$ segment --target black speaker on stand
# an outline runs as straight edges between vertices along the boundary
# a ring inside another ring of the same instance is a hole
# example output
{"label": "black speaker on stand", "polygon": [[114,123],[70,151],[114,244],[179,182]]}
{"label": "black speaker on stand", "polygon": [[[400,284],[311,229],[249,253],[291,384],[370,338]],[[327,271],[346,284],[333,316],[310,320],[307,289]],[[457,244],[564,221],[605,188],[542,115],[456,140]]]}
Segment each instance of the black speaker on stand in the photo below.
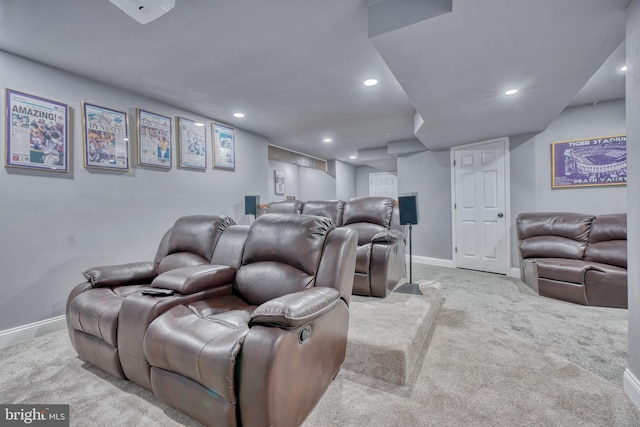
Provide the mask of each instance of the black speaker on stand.
{"label": "black speaker on stand", "polygon": [[413,282],[412,273],[412,225],[416,224],[417,225],[419,221],[418,204],[418,193],[409,193],[407,194],[399,195],[398,200],[399,205],[400,221],[400,225],[409,225],[409,253],[410,257],[409,262],[409,283],[406,283],[397,288],[394,292],[395,292],[419,295],[423,295],[418,284]]}

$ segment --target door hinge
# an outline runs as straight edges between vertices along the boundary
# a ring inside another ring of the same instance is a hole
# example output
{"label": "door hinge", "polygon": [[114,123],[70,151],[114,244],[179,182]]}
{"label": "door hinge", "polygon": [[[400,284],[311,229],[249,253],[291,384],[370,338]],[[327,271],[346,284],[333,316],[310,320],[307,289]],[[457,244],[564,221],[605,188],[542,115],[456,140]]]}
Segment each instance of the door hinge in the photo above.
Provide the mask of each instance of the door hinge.
{"label": "door hinge", "polygon": [[454,158],[453,162],[453,166],[456,166],[456,161]]}
{"label": "door hinge", "polygon": [[457,209],[457,203],[454,203],[454,209]]}
{"label": "door hinge", "polygon": [[458,249],[456,245],[454,251],[455,249],[455,253],[459,252],[458,251]]}

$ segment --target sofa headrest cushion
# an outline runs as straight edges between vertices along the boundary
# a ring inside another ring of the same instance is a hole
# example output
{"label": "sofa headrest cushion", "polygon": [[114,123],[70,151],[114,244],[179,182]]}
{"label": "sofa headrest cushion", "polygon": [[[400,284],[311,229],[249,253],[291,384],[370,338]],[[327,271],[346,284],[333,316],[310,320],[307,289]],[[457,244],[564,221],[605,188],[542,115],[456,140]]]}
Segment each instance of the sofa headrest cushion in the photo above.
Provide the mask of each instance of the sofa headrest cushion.
{"label": "sofa headrest cushion", "polygon": [[251,225],[245,244],[242,264],[237,273],[235,287],[245,301],[255,306],[275,298],[315,286],[315,278],[326,238],[334,226],[330,218],[297,214],[263,214]]}
{"label": "sofa headrest cushion", "polygon": [[310,275],[315,275],[326,236],[335,227],[330,219],[325,217],[290,214],[263,214],[251,225],[246,239],[243,257],[242,266],[258,262],[272,261],[290,265]]}
{"label": "sofa headrest cushion", "polygon": [[302,211],[305,202],[298,200],[284,200],[282,201],[277,201],[269,203],[266,209],[266,213],[281,213],[300,214]]}
{"label": "sofa headrest cushion", "polygon": [[577,259],[582,259],[584,255],[587,245],[586,243],[558,236],[535,236],[519,241],[519,248],[522,259],[531,258],[554,258]]}
{"label": "sofa headrest cushion", "polygon": [[302,214],[324,216],[332,219],[332,220],[336,226],[341,226],[344,207],[346,202],[339,200],[330,200],[326,201],[306,201],[302,210]]}
{"label": "sofa headrest cushion", "polygon": [[343,215],[343,225],[346,225],[360,222],[364,222],[376,224],[389,228],[395,203],[394,199],[385,197],[365,197],[361,198],[356,198],[351,200],[345,204]]}
{"label": "sofa headrest cushion", "polygon": [[590,228],[594,215],[588,215],[572,213],[524,213],[519,215],[516,221],[516,226],[519,240],[523,240],[535,236],[554,236],[563,237],[580,242],[587,242]]}
{"label": "sofa headrest cushion", "polygon": [[222,232],[229,226],[235,223],[230,217],[213,215],[194,215],[192,216],[185,216],[178,219],[173,226],[169,237],[168,244],[167,254],[185,252],[198,255],[208,261],[210,260],[217,240]]}
{"label": "sofa headrest cushion", "polygon": [[627,216],[624,212],[620,214],[610,214],[597,216],[593,221],[589,238],[589,244],[586,249],[585,254],[585,259],[590,261],[613,265],[623,268],[627,268]]}
{"label": "sofa headrest cushion", "polygon": [[593,221],[589,237],[589,243],[591,244],[605,241],[618,240],[627,240],[627,215],[623,213],[621,214],[598,215]]}

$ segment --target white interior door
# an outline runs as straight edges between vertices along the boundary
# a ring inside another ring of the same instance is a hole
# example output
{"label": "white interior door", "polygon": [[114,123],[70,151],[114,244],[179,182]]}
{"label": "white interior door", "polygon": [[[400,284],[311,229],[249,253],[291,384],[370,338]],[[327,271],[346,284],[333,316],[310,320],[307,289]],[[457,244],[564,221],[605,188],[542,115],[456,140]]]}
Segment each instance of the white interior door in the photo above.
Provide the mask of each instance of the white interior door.
{"label": "white interior door", "polygon": [[398,198],[398,184],[396,175],[388,173],[370,173],[370,196],[390,197],[396,199]]}
{"label": "white interior door", "polygon": [[454,160],[454,233],[454,259],[457,267],[506,274],[508,265],[508,225],[506,197],[507,182],[506,177],[507,166],[506,155],[508,141],[506,138],[452,149]]}

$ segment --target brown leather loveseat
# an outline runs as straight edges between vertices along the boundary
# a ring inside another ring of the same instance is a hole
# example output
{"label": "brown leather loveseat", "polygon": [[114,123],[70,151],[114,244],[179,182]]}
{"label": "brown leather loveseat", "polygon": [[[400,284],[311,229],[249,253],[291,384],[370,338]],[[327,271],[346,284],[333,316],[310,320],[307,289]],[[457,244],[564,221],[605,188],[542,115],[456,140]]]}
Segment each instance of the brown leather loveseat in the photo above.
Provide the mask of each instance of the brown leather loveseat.
{"label": "brown leather loveseat", "polygon": [[518,216],[516,223],[520,253],[522,260],[522,280],[541,295],[579,304],[609,307],[627,308],[627,241],[626,214],[590,215],[571,213],[523,213]]}
{"label": "brown leather loveseat", "polygon": [[325,216],[330,218],[338,226],[352,229],[358,232],[358,247],[353,289],[353,295],[371,296],[384,298],[398,285],[405,272],[405,240],[399,220],[399,209],[394,199],[385,197],[364,197],[351,199],[347,202],[340,200],[312,201],[289,200],[270,202],[266,209],[266,213],[281,212]]}
{"label": "brown leather loveseat", "polygon": [[[234,225],[224,217],[187,217],[179,219],[163,240],[154,263],[132,264],[92,268],[85,273],[88,281],[79,285],[72,291],[67,304],[68,327],[72,342],[80,358],[150,390],[162,400],[208,426],[296,426],[301,424],[338,372],[345,358],[349,312],[348,307],[353,281],[357,235],[352,230],[335,227],[327,217],[273,214],[260,217],[250,227]],[[191,251],[212,246],[197,258]],[[130,274],[138,268],[148,274]]]}

